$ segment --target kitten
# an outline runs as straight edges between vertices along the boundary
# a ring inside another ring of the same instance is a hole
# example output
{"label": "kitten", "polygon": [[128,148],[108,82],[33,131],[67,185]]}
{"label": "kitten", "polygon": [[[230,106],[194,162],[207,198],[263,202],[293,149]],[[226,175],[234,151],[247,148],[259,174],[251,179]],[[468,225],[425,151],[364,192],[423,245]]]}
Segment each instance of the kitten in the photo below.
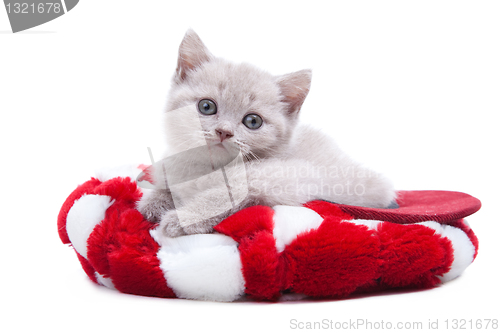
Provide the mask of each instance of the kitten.
{"label": "kitten", "polygon": [[[388,207],[396,195],[388,179],[353,161],[328,137],[316,129],[298,123],[299,112],[310,88],[312,71],[304,70],[279,76],[275,76],[245,63],[235,64],[213,56],[193,30],[188,30],[180,46],[177,67],[168,99],[166,128],[171,157],[155,164],[155,190],[145,195],[138,205],[140,212],[150,221],[159,223],[165,235],[171,237],[189,234],[212,232],[214,226],[228,216],[246,207],[254,205],[301,205],[312,200],[321,199],[337,203],[373,207]],[[161,186],[167,180],[167,185]]]}

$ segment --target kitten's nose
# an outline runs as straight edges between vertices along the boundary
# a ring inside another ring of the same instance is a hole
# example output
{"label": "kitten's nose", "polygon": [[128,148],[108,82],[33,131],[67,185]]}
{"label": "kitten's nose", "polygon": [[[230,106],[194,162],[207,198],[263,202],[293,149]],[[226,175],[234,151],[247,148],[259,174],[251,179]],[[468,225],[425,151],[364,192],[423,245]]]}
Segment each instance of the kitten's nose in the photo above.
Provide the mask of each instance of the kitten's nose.
{"label": "kitten's nose", "polygon": [[224,140],[233,136],[233,135],[234,134],[229,131],[221,129],[216,129],[215,131],[218,135],[220,139],[221,142],[225,141]]}

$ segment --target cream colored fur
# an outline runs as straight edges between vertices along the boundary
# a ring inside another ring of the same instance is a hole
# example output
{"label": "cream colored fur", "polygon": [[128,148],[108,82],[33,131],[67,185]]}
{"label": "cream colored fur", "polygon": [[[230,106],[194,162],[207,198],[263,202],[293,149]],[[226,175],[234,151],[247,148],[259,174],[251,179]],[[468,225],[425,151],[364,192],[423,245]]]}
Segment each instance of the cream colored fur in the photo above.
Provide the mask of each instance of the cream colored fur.
{"label": "cream colored fur", "polygon": [[[386,178],[354,161],[348,156],[326,135],[319,130],[298,123],[299,111],[310,89],[311,70],[304,70],[280,76],[274,76],[249,64],[236,64],[213,56],[193,31],[188,31],[179,49],[178,64],[169,96],[166,115],[167,140],[170,148],[168,155],[175,155],[203,145],[210,147],[211,160],[216,160],[236,147],[245,159],[244,168],[225,168],[227,178],[231,186],[221,180],[221,170],[217,170],[198,179],[175,185],[175,191],[164,186],[145,196],[137,208],[150,220],[159,222],[162,229],[167,236],[212,232],[214,226],[223,219],[239,210],[252,205],[284,205],[299,206],[311,200],[320,199],[338,203],[371,207],[387,207],[396,196],[391,182]],[[191,154],[182,161],[179,173],[188,173],[206,168],[206,161],[201,160],[198,154]],[[212,99],[217,105],[217,113],[213,115],[204,115],[197,112],[197,103],[204,98]],[[249,129],[241,121],[247,114],[258,114],[263,120],[263,125],[255,130]],[[244,192],[246,196],[241,200],[228,201],[228,190]],[[164,180],[160,175],[162,171],[157,163],[156,182],[163,184]],[[223,141],[217,134],[217,130],[232,134]]]}

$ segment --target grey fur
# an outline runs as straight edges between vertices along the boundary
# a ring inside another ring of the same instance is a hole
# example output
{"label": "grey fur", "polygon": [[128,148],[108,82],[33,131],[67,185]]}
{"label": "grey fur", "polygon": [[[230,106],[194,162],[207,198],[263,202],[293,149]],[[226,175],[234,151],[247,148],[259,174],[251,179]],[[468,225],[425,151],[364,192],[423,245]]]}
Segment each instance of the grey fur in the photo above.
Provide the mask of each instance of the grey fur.
{"label": "grey fur", "polygon": [[[209,145],[218,145],[229,149],[229,144],[237,144],[246,158],[245,172],[231,176],[242,181],[236,186],[248,186],[247,198],[222,214],[216,214],[214,208],[222,205],[228,189],[224,186],[209,186],[203,183],[191,188],[186,186],[182,200],[184,211],[188,212],[184,219],[196,221],[202,216],[209,216],[204,221],[181,226],[171,197],[166,190],[157,190],[145,196],[138,206],[142,214],[152,221],[159,221],[166,236],[173,237],[185,234],[208,233],[223,219],[241,209],[254,205],[301,205],[310,200],[321,199],[338,203],[372,207],[388,207],[396,195],[390,181],[381,175],[366,168],[355,162],[339,149],[333,140],[318,130],[298,123],[299,112],[310,88],[312,71],[304,70],[279,76],[274,76],[249,64],[235,64],[212,55],[194,32],[190,30],[186,34],[179,49],[178,67],[173,78],[166,111],[196,105],[201,98],[209,98],[217,102],[218,113],[211,116],[200,115],[202,131],[192,128],[191,122],[171,121],[166,123],[167,140],[172,152],[180,152],[195,147],[203,137]],[[250,113],[259,114],[264,120],[262,127],[251,131],[242,124],[243,117]],[[216,129],[233,135],[223,141],[216,135]]]}

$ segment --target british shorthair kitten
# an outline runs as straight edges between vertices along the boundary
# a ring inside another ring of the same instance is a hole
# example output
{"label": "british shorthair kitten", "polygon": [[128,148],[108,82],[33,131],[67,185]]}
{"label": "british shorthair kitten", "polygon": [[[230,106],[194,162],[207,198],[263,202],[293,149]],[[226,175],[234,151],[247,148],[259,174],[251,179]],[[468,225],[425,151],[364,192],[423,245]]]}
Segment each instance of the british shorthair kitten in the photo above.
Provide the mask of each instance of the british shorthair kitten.
{"label": "british shorthair kitten", "polygon": [[319,199],[337,203],[370,207],[388,207],[395,198],[395,192],[390,181],[381,175],[362,166],[350,158],[327,136],[318,130],[298,123],[299,112],[310,88],[312,71],[304,70],[276,77],[247,63],[236,64],[212,55],[194,31],[188,30],[180,46],[177,65],[169,95],[165,123],[169,151],[166,158],[154,165],[155,189],[145,194],[137,207],[148,220],[159,223],[165,236],[172,237],[191,234],[212,232],[214,226],[228,216],[246,207],[257,205],[288,205],[299,206],[309,201]]}

